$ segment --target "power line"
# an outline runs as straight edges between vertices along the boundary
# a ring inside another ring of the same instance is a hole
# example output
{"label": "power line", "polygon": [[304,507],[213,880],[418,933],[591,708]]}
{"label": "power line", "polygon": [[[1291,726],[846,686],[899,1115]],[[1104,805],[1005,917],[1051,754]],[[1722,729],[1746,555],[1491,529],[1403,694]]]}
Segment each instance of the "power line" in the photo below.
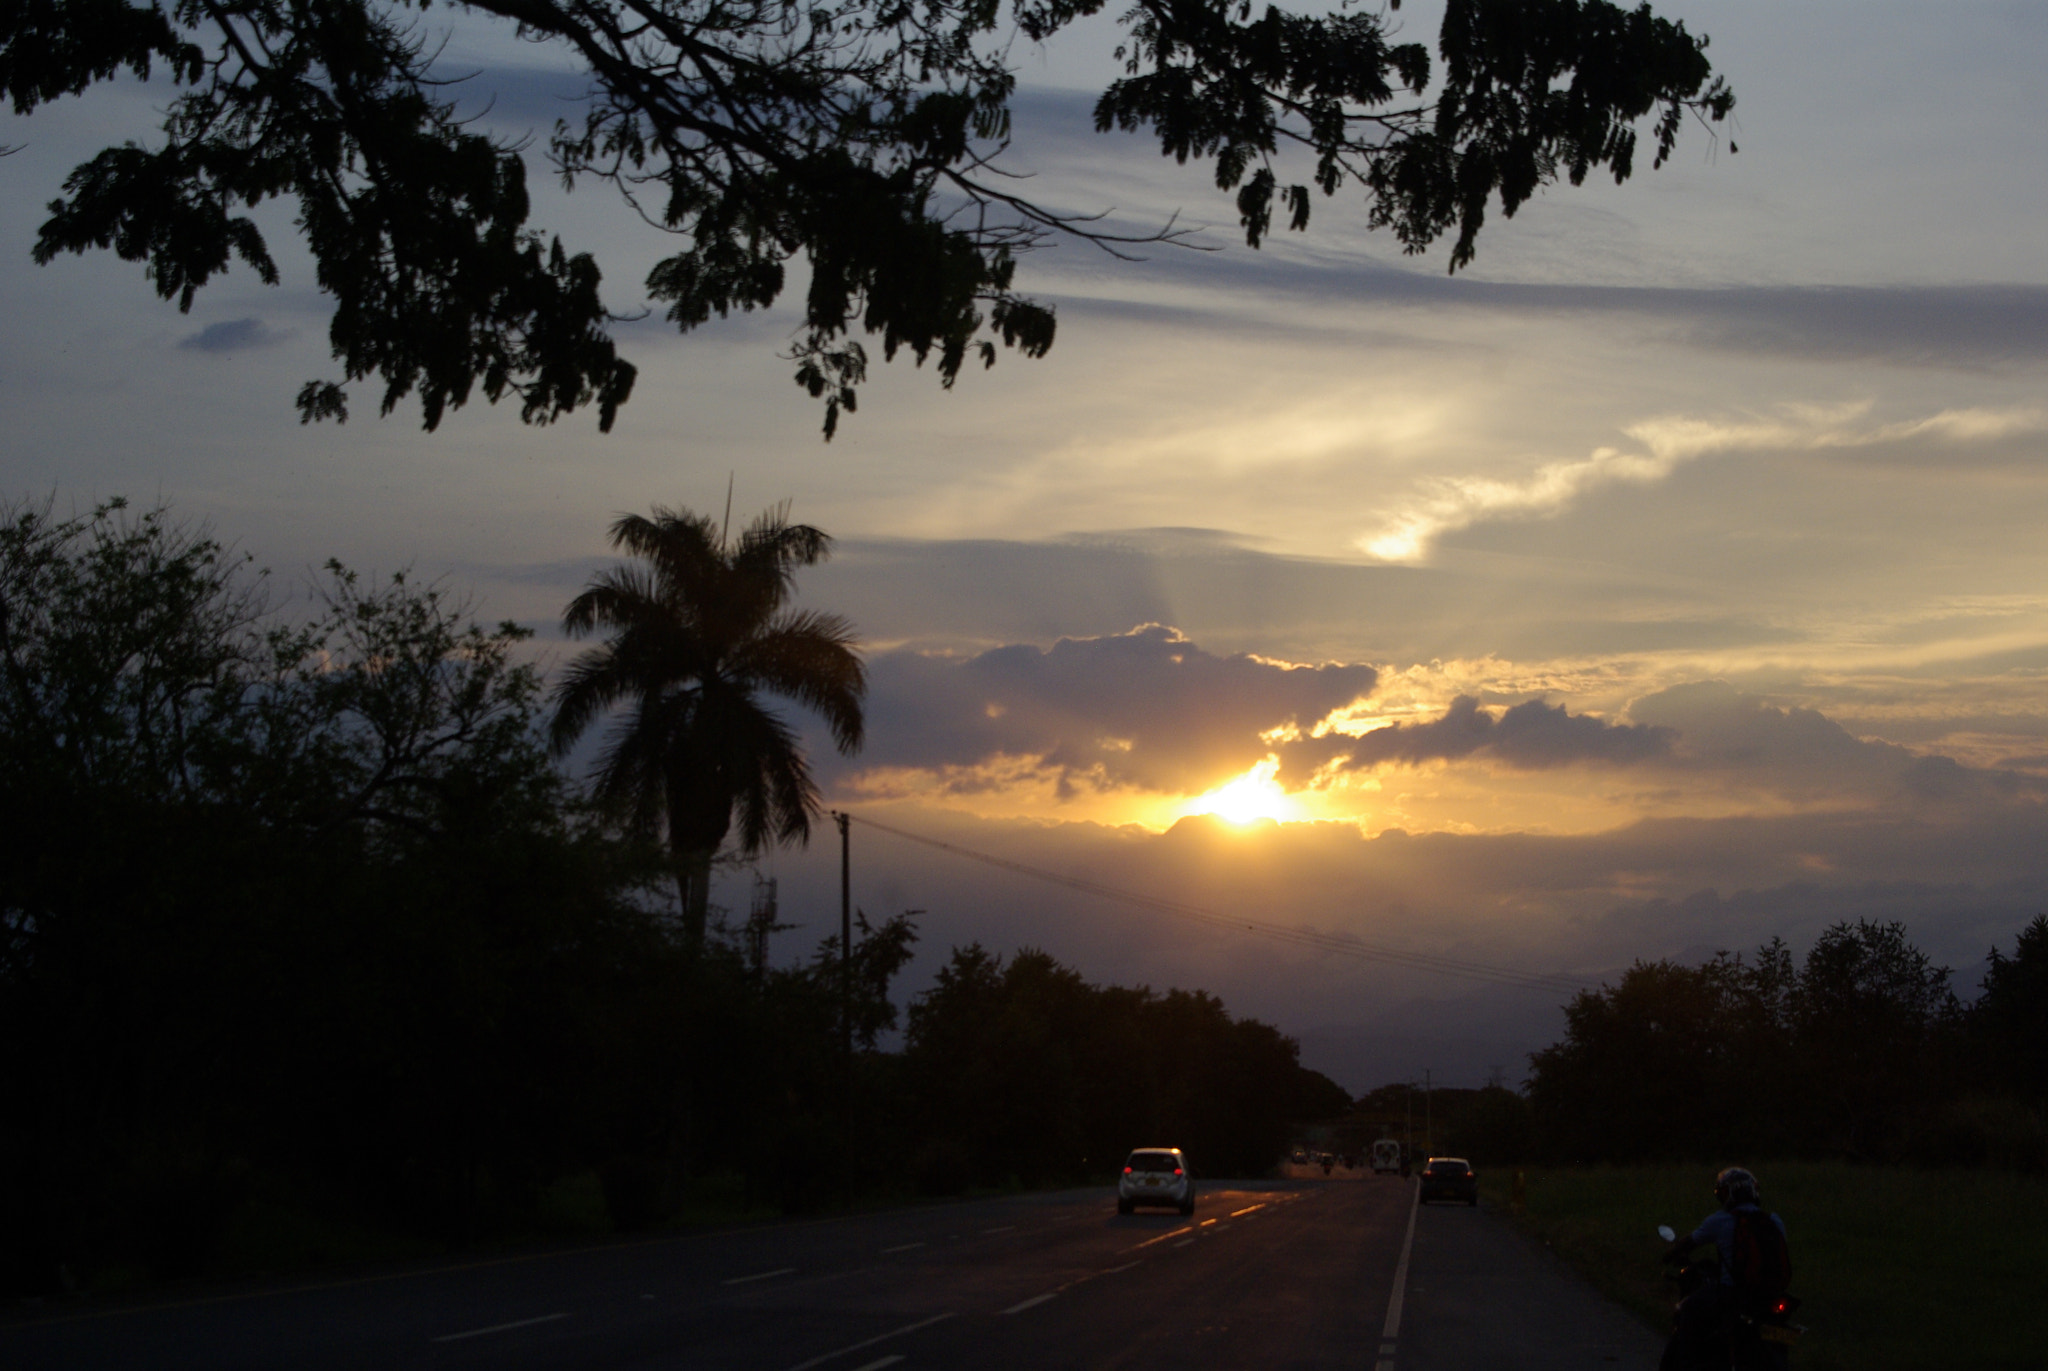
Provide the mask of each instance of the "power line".
{"label": "power line", "polygon": [[854,820],[881,832],[990,866],[1108,899],[1330,953],[1488,983],[1561,993],[1574,993],[1587,987],[1587,979],[1563,973],[1531,973],[1462,959],[1390,947],[1344,935],[1328,934],[1224,913],[1164,897],[1149,895],[1054,871],[911,832],[864,816],[850,815]]}

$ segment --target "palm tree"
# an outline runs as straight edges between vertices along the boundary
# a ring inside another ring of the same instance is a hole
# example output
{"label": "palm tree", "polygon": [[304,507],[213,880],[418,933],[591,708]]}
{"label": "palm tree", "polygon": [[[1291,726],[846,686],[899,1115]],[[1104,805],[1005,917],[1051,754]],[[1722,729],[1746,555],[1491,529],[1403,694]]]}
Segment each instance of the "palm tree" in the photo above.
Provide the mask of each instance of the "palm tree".
{"label": "palm tree", "polygon": [[740,852],[750,857],[774,842],[805,842],[821,803],[806,760],[793,729],[757,697],[770,694],[797,702],[824,718],[841,753],[856,752],[862,741],[865,674],[850,624],[838,616],[787,609],[795,570],[826,558],[831,538],[812,526],[788,523],[786,502],[761,515],[734,542],[706,516],[656,506],[652,518],[622,514],[609,529],[612,546],[638,559],[599,573],[564,611],[564,629],[574,638],[609,629],[610,640],[579,655],[556,690],[550,743],[557,756],[567,752],[600,715],[624,705],[605,742],[595,778],[598,797],[620,805],[640,832],[666,831],[690,945],[702,945],[712,859],[737,821]]}

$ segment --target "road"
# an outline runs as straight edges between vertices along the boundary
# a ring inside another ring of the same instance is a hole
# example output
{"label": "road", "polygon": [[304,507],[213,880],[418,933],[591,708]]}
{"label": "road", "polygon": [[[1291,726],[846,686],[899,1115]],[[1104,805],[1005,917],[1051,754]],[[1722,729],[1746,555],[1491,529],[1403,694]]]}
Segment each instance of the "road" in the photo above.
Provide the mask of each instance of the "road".
{"label": "road", "polygon": [[[1577,1286],[1492,1216],[1460,1206],[1415,1209],[1412,1184],[1389,1178],[1356,1182],[1210,1182],[1192,1220],[1169,1212],[1119,1216],[1107,1190],[1067,1191],[555,1252],[0,1324],[0,1364],[17,1371],[460,1368],[494,1371],[884,1371],[1041,1371],[1045,1368],[1445,1371],[1513,1364],[1527,1369],[1655,1363],[1655,1339]],[[1501,1307],[1513,1307],[1527,1331],[1501,1325]],[[1388,1318],[1401,1276],[1401,1317]]]}

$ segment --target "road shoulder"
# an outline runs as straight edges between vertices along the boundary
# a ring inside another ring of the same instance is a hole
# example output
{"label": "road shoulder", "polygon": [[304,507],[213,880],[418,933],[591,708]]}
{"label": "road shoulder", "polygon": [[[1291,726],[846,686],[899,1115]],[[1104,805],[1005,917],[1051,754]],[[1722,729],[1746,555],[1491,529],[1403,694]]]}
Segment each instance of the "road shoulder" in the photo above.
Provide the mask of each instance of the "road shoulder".
{"label": "road shoulder", "polygon": [[1418,1213],[1395,1371],[1477,1371],[1510,1366],[1522,1371],[1574,1371],[1610,1365],[1647,1367],[1656,1364],[1663,1340],[1626,1309],[1604,1297],[1547,1248],[1496,1213],[1459,1205],[1426,1205]]}

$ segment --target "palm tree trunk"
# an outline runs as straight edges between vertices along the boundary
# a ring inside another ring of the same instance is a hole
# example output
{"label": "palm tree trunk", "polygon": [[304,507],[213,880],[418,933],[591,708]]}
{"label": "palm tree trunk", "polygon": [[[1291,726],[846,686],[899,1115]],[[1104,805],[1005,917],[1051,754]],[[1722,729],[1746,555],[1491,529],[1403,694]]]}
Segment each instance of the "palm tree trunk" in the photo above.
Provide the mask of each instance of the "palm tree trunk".
{"label": "palm tree trunk", "polygon": [[708,920],[708,894],[713,852],[709,849],[680,852],[676,857],[676,877],[681,907],[685,945],[691,951],[698,951],[703,946]]}

